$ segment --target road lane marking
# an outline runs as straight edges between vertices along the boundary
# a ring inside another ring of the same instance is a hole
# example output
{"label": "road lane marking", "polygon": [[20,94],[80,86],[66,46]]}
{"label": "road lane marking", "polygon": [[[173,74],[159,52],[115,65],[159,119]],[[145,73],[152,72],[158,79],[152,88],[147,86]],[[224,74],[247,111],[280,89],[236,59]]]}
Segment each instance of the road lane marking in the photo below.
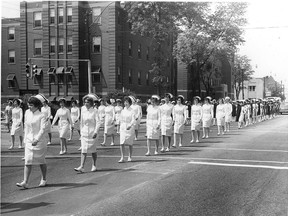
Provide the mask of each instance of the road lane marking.
{"label": "road lane marking", "polygon": [[285,170],[288,170],[288,167],[274,166],[257,165],[247,164],[234,164],[220,163],[204,162],[203,162],[192,161],[188,163],[190,164],[201,165],[218,166],[236,167],[255,168],[259,168],[270,169]]}
{"label": "road lane marking", "polygon": [[[246,149],[230,148],[214,148],[210,147],[192,146],[190,147],[197,148],[203,148],[213,150],[220,150],[235,151],[245,151],[260,152],[271,152],[284,153],[288,153],[288,150],[277,150],[261,149]],[[234,144],[232,143],[226,143],[226,144],[230,145],[228,144]]]}

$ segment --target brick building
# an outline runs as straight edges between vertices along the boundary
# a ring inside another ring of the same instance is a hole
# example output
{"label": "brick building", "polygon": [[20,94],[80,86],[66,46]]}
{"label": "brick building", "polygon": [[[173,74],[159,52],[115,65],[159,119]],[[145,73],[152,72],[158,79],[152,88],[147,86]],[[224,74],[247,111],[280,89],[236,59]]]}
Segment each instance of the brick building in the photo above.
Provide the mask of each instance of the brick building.
{"label": "brick building", "polygon": [[[151,38],[131,34],[131,26],[127,21],[127,15],[121,6],[120,2],[66,1],[45,1],[41,2],[20,2],[20,19],[2,19],[2,78],[2,99],[38,93],[44,93],[51,101],[60,97],[79,99],[88,92],[88,65],[86,61],[79,61],[79,59],[91,59],[91,69],[92,91],[102,96],[116,89],[129,89],[142,98],[146,98],[157,92],[151,81],[152,77],[149,71],[154,60],[153,51],[153,44]],[[171,47],[171,55],[168,60],[167,69],[164,73],[171,85],[166,91],[173,92],[176,79],[172,54],[172,43],[167,43],[168,48]],[[29,79],[26,75],[26,65],[30,59],[30,67],[37,65]],[[14,27],[14,39],[9,38],[13,32]],[[14,55],[14,62],[11,61]]]}

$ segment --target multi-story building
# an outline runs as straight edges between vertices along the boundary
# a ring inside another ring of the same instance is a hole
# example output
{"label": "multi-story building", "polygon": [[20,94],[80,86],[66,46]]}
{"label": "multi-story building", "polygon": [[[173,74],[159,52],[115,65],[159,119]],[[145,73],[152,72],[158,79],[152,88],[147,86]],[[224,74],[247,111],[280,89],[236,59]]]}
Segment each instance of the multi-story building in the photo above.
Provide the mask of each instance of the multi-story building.
{"label": "multi-story building", "polygon": [[[131,25],[127,21],[127,14],[121,6],[120,2],[66,1],[45,1],[41,2],[20,2],[20,19],[2,19],[2,77],[7,78],[2,81],[2,97],[11,98],[28,94],[42,93],[54,101],[57,97],[64,97],[68,99],[78,99],[89,92],[88,65],[87,59],[91,60],[91,88],[94,93],[103,96],[117,89],[128,89],[145,99],[158,91],[152,84],[152,75],[149,71],[154,60],[154,51],[151,38],[131,34]],[[176,80],[172,52],[172,43],[166,45],[171,47],[171,54],[167,68],[163,73],[169,82]],[[30,68],[33,72],[31,76],[27,79],[26,68],[26,63],[30,63]],[[165,90],[171,92],[174,88],[174,82]],[[11,39],[13,34],[15,39]]]}
{"label": "multi-story building", "polygon": [[[239,95],[239,99],[241,100],[246,99],[263,98],[264,98],[265,91],[264,88],[264,79],[262,78],[253,78],[247,81],[244,81],[244,92],[240,91]],[[243,92],[244,94],[244,99],[243,96]]]}

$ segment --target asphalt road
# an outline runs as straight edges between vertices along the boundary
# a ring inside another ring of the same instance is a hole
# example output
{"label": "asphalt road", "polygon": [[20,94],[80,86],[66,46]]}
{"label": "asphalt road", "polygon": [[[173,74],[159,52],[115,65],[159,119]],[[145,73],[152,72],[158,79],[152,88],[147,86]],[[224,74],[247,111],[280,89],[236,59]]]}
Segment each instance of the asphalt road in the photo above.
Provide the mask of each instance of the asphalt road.
{"label": "asphalt road", "polygon": [[174,149],[170,152],[156,156],[145,157],[146,145],[143,125],[140,134],[140,140],[135,142],[133,162],[117,163],[120,158],[119,146],[113,146],[99,147],[97,165],[98,171],[94,173],[88,172],[91,168],[91,157],[87,160],[84,174],[78,174],[72,169],[80,164],[80,154],[77,150],[81,144],[77,136],[68,145],[69,155],[59,156],[59,148],[56,130],[53,134],[53,143],[49,146],[47,155],[48,173],[48,186],[44,188],[37,187],[40,181],[40,172],[39,167],[33,167],[28,190],[18,189],[15,184],[23,179],[23,156],[25,151],[16,149],[11,151],[7,150],[10,144],[9,134],[2,132],[1,141],[1,210],[3,215],[108,215],[164,215],[180,215],[199,216],[203,215],[222,216],[245,216],[288,215],[288,116],[283,116],[238,130],[234,122],[231,131],[223,136],[216,136],[216,127],[213,127],[211,138],[193,144],[189,143],[191,137],[188,126],[184,138],[184,146],[180,149]]}

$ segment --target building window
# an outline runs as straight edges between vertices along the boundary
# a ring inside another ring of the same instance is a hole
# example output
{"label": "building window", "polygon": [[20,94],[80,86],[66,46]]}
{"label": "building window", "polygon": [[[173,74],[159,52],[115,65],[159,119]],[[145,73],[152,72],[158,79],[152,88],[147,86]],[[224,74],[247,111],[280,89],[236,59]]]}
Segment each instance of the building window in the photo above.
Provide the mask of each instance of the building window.
{"label": "building window", "polygon": [[33,84],[36,85],[40,85],[42,82],[43,78],[42,74],[42,70],[41,69],[37,69],[41,71],[38,72],[37,70],[37,74],[34,74],[33,79]]}
{"label": "building window", "polygon": [[129,41],[128,46],[129,52],[129,56],[132,56],[132,41]]}
{"label": "building window", "polygon": [[6,80],[8,81],[8,88],[15,88],[16,86],[16,81],[15,74],[10,74],[8,75]]}
{"label": "building window", "polygon": [[67,40],[67,51],[68,53],[72,53],[72,48],[73,42],[72,37],[69,37]]}
{"label": "building window", "polygon": [[53,8],[54,9],[50,9],[50,15],[49,13],[50,20],[50,24],[55,24],[55,9]]}
{"label": "building window", "polygon": [[146,55],[146,60],[149,61],[150,48],[148,47],[147,46]]}
{"label": "building window", "polygon": [[97,37],[93,37],[93,41],[92,48],[93,53],[101,53],[101,36],[95,36]]}
{"label": "building window", "polygon": [[34,40],[34,55],[42,55],[42,40],[36,39],[38,40]]}
{"label": "building window", "polygon": [[58,22],[59,24],[63,23],[63,20],[64,12],[63,8],[58,8]]}
{"label": "building window", "polygon": [[101,8],[97,7],[98,8],[93,8],[93,23],[101,24]]}
{"label": "building window", "polygon": [[149,86],[149,71],[146,75],[146,85]]}
{"label": "building window", "polygon": [[139,44],[138,47],[137,51],[138,53],[138,59],[141,59],[141,44]]}
{"label": "building window", "polygon": [[8,30],[8,40],[15,40],[15,27],[9,27]]}
{"label": "building window", "polygon": [[121,83],[122,82],[121,77],[121,70],[119,66],[117,69],[117,75],[118,83]]}
{"label": "building window", "polygon": [[59,38],[58,41],[58,53],[63,53],[64,51],[64,38]]}
{"label": "building window", "polygon": [[128,83],[131,84],[132,84],[132,69],[129,69],[128,74]]}
{"label": "building window", "polygon": [[142,72],[138,71],[138,85],[141,85],[141,73]]}
{"label": "building window", "polygon": [[51,37],[50,40],[50,53],[55,53],[56,40],[55,37]]}
{"label": "building window", "polygon": [[49,74],[49,84],[54,84],[56,83],[55,79],[56,81],[55,76],[54,74],[53,74]]}
{"label": "building window", "polygon": [[92,83],[99,83],[97,84],[101,83],[101,66],[92,66],[92,73],[91,71],[92,79]]}
{"label": "building window", "polygon": [[15,50],[9,50],[8,53],[8,63],[15,63]]}
{"label": "building window", "polygon": [[42,25],[42,13],[40,12],[34,12],[34,27],[36,28],[37,27],[41,27]]}
{"label": "building window", "polygon": [[64,84],[64,74],[58,74],[58,84]]}
{"label": "building window", "polygon": [[249,91],[255,91],[256,87],[257,86],[249,86]]}
{"label": "building window", "polygon": [[70,23],[72,22],[72,8],[70,7],[68,8],[67,9],[67,22]]}

